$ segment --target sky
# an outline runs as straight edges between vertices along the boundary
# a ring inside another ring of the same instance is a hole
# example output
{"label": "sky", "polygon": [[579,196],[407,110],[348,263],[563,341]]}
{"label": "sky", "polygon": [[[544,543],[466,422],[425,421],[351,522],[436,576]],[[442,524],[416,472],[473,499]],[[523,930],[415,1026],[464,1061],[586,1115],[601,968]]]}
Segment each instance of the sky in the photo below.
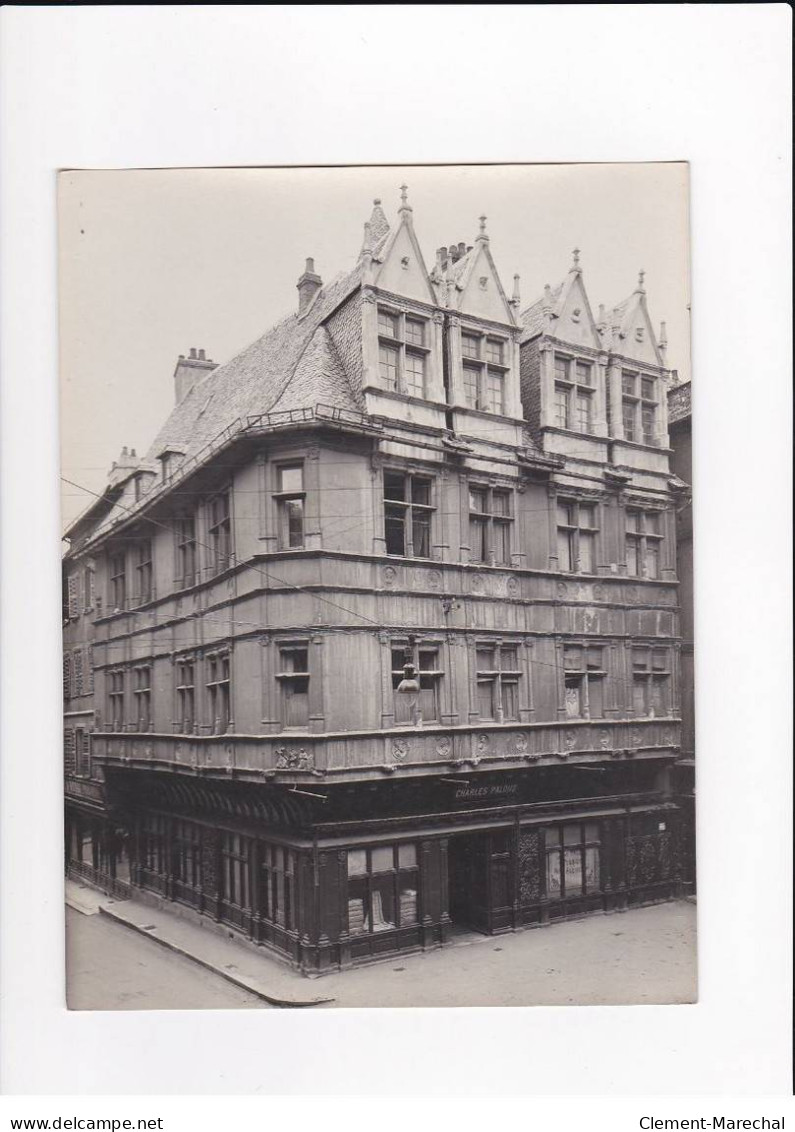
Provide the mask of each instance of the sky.
{"label": "sky", "polygon": [[594,315],[601,303],[610,308],[633,291],[642,268],[654,329],[664,319],[669,336],[668,364],[689,380],[690,315],[687,164],[683,163],[132,170],[65,171],[58,175],[61,474],[81,487],[61,485],[64,527],[104,489],[110,467],[124,446],[145,452],[174,403],[173,371],[178,357],[195,347],[222,364],[297,306],[296,283],[310,255],[324,282],[355,265],[374,198],[380,198],[391,225],[395,224],[402,183],[406,182],[417,235],[429,270],[438,246],[475,241],[479,217],[485,213],[492,253],[506,293],[512,293],[514,273],[520,274],[522,310],[565,277],[576,246]]}

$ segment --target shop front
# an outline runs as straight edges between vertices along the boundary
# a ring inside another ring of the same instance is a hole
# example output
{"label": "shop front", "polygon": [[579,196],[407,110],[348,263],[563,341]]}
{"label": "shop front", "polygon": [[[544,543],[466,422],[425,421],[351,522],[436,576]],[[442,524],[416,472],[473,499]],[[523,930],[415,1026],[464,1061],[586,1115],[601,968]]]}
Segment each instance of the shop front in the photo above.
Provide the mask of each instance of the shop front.
{"label": "shop front", "polygon": [[236,784],[185,786],[136,771],[115,774],[111,785],[129,829],[132,886],[193,910],[274,951],[308,973],[321,973],[407,951],[439,947],[461,931],[491,934],[674,898],[680,891],[677,806],[666,796],[648,790],[565,798],[565,782],[518,777],[510,791],[498,776],[450,792],[449,783],[422,784],[402,792],[368,788],[335,796],[330,789],[320,802],[299,800],[287,789]]}

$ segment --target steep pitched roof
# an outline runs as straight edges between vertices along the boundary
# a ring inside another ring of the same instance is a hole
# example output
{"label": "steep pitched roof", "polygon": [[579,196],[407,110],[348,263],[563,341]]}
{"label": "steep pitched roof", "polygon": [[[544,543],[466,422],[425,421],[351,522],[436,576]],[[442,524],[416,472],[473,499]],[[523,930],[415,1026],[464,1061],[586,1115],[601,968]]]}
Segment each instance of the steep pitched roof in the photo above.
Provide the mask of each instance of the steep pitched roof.
{"label": "steep pitched roof", "polygon": [[[522,312],[519,317],[520,323],[525,328],[522,336],[524,340],[535,336],[543,330],[544,324],[544,311],[548,301],[547,296],[543,296]],[[551,291],[553,313],[559,313],[559,301],[563,293],[564,281]]]}

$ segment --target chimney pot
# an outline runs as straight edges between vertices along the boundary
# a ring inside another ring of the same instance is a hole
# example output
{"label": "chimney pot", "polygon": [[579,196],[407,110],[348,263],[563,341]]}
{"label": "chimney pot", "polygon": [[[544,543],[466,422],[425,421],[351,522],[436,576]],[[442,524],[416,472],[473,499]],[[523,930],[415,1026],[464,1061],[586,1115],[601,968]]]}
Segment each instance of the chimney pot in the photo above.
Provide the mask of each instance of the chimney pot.
{"label": "chimney pot", "polygon": [[458,245],[458,250],[459,258],[463,257],[466,253],[467,249],[465,242],[460,242]]}
{"label": "chimney pot", "polygon": [[297,285],[299,293],[299,300],[298,315],[303,314],[316,294],[322,287],[322,279],[315,271],[314,258],[307,257],[305,271],[299,279]]}
{"label": "chimney pot", "polygon": [[122,451],[121,453],[122,457],[126,457],[128,455],[128,451],[127,446],[123,446]]}
{"label": "chimney pot", "polygon": [[199,349],[198,352],[198,359],[201,360],[205,360],[205,350],[203,349]]}
{"label": "chimney pot", "polygon": [[190,348],[189,355],[191,359],[195,359],[196,357],[196,349],[194,348]]}

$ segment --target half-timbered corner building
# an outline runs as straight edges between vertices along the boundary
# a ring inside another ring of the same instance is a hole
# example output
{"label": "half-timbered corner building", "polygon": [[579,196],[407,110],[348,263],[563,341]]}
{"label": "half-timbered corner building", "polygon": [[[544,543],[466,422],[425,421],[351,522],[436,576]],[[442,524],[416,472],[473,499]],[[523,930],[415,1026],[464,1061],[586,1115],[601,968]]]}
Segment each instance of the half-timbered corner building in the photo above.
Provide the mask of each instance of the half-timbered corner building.
{"label": "half-timbered corner building", "polygon": [[146,454],[122,454],[101,497],[71,526],[64,566],[67,869],[117,893],[143,893],[211,918],[315,973],[407,949],[439,946],[461,929],[491,933],[674,897],[678,892],[677,822],[670,772],[680,749],[678,623],[674,502],[683,485],[668,468],[666,351],[651,326],[643,283],[620,305],[594,317],[577,258],[563,283],[522,312],[516,277],[507,293],[493,261],[484,218],[472,242],[442,247],[425,262],[404,188],[393,224],[376,200],[354,268],[325,284],[307,259],[294,312],[223,366],[192,350],[175,368],[175,408]]}

